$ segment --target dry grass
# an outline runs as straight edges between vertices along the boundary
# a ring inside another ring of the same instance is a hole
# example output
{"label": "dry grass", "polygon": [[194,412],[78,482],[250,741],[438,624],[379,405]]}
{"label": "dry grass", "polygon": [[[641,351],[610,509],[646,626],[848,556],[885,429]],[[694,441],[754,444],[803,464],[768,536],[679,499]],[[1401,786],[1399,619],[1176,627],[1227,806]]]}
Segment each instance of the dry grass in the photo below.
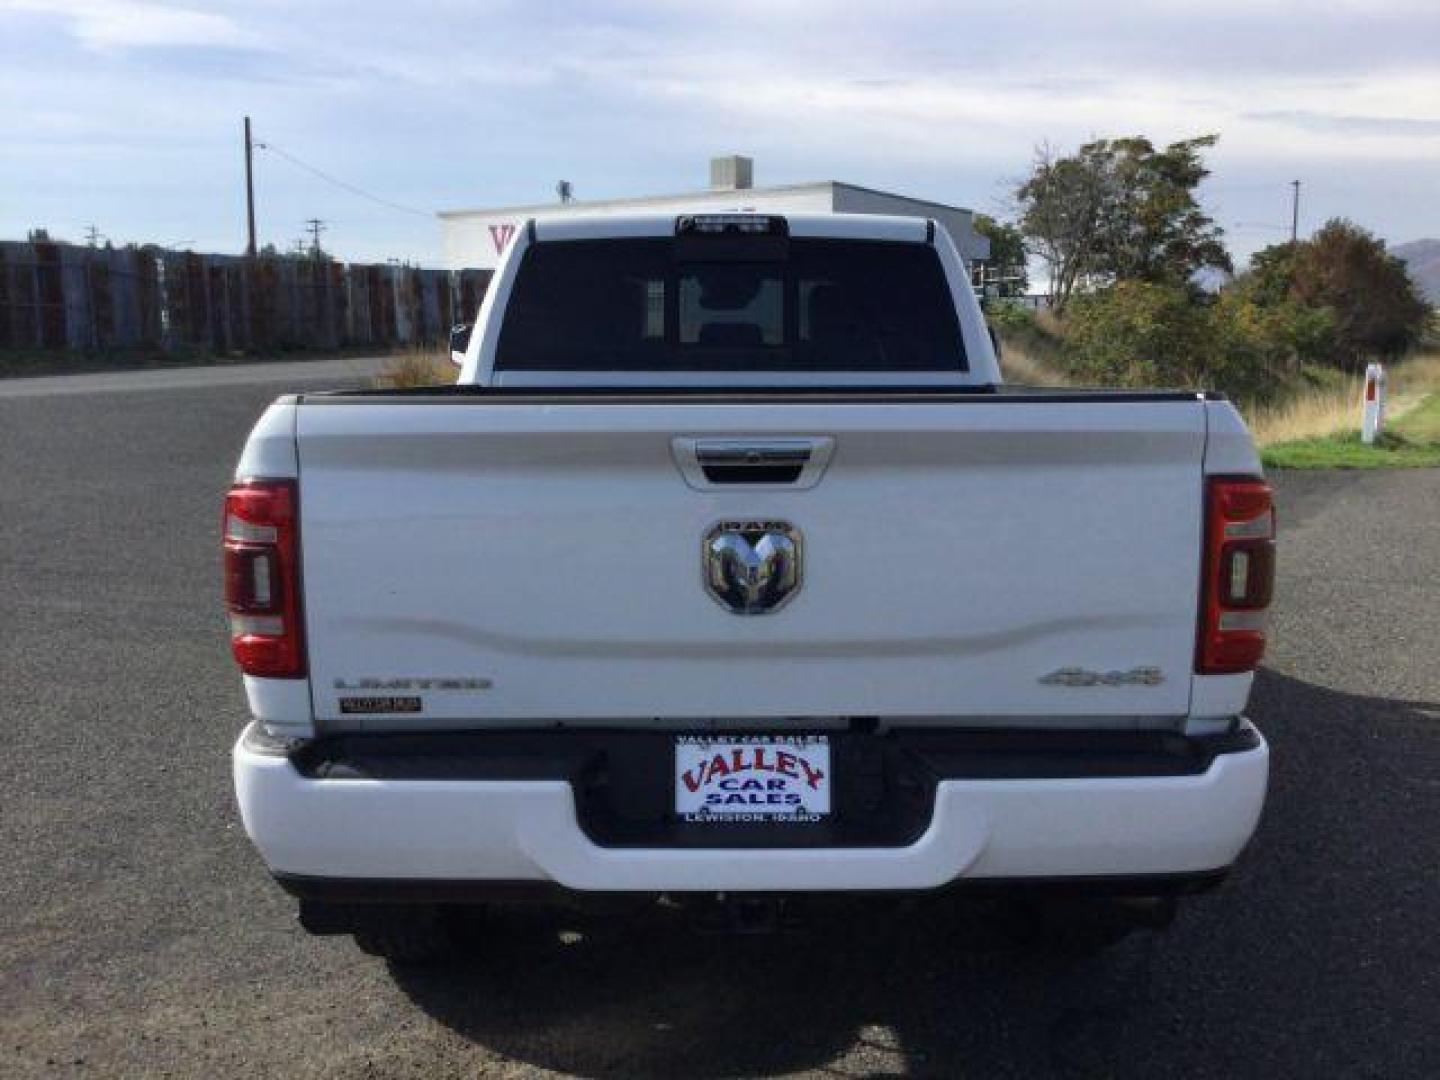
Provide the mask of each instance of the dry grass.
{"label": "dry grass", "polygon": [[[1264,446],[1320,437],[1359,428],[1363,379],[1356,377],[1337,385],[1300,393],[1276,405],[1251,408],[1246,418],[1258,445]],[[1420,354],[1388,370],[1388,391],[1387,422],[1397,419],[1431,393],[1440,390],[1440,354]]]}
{"label": "dry grass", "polygon": [[1002,376],[1005,382],[1031,386],[1064,386],[1070,384],[1070,380],[1057,368],[1011,340],[1007,340],[1003,343],[1000,361]]}
{"label": "dry grass", "polygon": [[1357,425],[1362,381],[1355,377],[1336,387],[1328,387],[1300,392],[1278,404],[1255,406],[1249,409],[1246,419],[1257,444],[1262,446],[1328,435]]}
{"label": "dry grass", "polygon": [[447,352],[413,349],[392,358],[375,378],[376,388],[389,389],[401,389],[411,387],[454,384],[459,370],[451,363]]}
{"label": "dry grass", "polygon": [[1390,409],[1390,415],[1395,415],[1401,405],[1407,408],[1412,407],[1427,395],[1440,389],[1440,352],[1427,352],[1414,356],[1400,365],[1393,367],[1390,372],[1389,389],[1395,408]]}

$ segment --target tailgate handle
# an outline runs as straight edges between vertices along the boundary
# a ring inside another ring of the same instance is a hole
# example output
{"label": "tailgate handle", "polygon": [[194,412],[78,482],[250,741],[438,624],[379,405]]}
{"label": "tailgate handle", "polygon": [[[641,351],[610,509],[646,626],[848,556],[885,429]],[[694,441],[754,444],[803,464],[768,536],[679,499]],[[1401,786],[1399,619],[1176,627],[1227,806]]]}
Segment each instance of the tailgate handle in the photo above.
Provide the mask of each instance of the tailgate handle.
{"label": "tailgate handle", "polygon": [[757,485],[810,487],[817,483],[831,455],[834,440],[829,437],[808,438],[678,438],[673,441],[674,458],[691,487],[706,488],[737,485]]}

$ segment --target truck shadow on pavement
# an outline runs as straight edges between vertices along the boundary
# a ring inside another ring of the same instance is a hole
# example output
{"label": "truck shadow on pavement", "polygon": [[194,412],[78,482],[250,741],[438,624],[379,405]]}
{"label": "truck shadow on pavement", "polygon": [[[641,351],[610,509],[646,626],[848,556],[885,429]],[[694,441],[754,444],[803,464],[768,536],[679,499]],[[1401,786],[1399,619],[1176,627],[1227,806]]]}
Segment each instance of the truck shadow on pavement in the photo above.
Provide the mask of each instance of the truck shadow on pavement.
{"label": "truck shadow on pavement", "polygon": [[1321,1066],[1326,1073],[1419,1076],[1440,1072],[1440,1006],[1418,989],[1440,966],[1434,919],[1440,898],[1440,706],[1344,694],[1264,671],[1249,710],[1272,744],[1272,792],[1260,832],[1229,883],[1183,904],[1176,924],[1164,935],[1142,931],[1102,954],[1084,957],[1018,948],[1001,935],[986,908],[941,894],[903,903],[855,900],[826,904],[798,931],[762,936],[703,936],[678,912],[658,910],[603,916],[514,908],[493,915],[475,951],[439,968],[393,969],[396,982],[424,1011],[462,1036],[517,1062],[590,1077],[766,1075],[811,1069],[830,1075],[1060,1076],[1180,1074],[1287,1075]]}

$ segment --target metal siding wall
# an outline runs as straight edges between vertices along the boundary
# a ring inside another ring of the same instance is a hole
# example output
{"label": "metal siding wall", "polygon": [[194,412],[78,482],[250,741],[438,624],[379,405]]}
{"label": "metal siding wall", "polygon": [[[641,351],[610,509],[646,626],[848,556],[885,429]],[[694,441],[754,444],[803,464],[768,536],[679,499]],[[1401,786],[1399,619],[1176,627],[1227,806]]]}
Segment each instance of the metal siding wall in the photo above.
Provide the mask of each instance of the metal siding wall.
{"label": "metal siding wall", "polygon": [[277,287],[274,298],[276,319],[275,324],[276,335],[273,344],[280,347],[293,347],[300,344],[299,337],[301,316],[298,309],[300,290],[298,279],[299,267],[295,260],[276,260]]}
{"label": "metal siding wall", "polygon": [[34,257],[29,245],[11,242],[0,242],[0,348],[31,349],[37,344],[37,321],[35,304]]}
{"label": "metal siding wall", "polygon": [[412,333],[411,344],[430,342],[435,339],[439,323],[439,303],[436,277],[433,271],[420,270],[415,272],[417,283],[417,324]]}
{"label": "metal siding wall", "polygon": [[60,250],[56,244],[48,243],[34,244],[35,306],[39,332],[38,344],[45,348],[64,348],[66,344],[66,315]]}
{"label": "metal siding wall", "polygon": [[367,277],[362,268],[352,267],[346,277],[348,296],[346,316],[346,335],[347,343],[354,345],[370,344],[372,340],[370,329],[369,295]]}
{"label": "metal siding wall", "polygon": [[494,272],[487,269],[467,269],[459,272],[459,296],[460,310],[455,322],[473,324],[476,318]]}
{"label": "metal siding wall", "polygon": [[344,265],[336,263],[326,265],[325,272],[326,291],[329,298],[329,317],[326,324],[327,344],[331,349],[345,343],[348,318],[348,302],[347,273]]}
{"label": "metal siding wall", "polygon": [[413,280],[409,271],[402,268],[393,270],[389,275],[392,293],[394,297],[394,339],[398,344],[410,341],[415,309]]}
{"label": "metal siding wall", "polygon": [[473,320],[492,273],[488,270],[447,271],[383,265],[344,264],[275,257],[258,258],[140,249],[100,249],[56,243],[0,242],[0,349],[100,349],[126,347],[190,348],[222,352],[303,347],[328,349],[344,345],[436,344],[444,341],[453,322]]}
{"label": "metal siding wall", "polygon": [[137,331],[136,344],[158,346],[163,342],[159,279],[156,259],[151,253],[143,251],[126,252],[129,257],[136,292],[137,314]]}
{"label": "metal siding wall", "polygon": [[62,328],[64,346],[74,349],[82,349],[94,345],[93,316],[89,276],[87,272],[87,261],[80,249],[64,245],[54,245],[58,268],[60,324]]}
{"label": "metal siding wall", "polygon": [[131,252],[123,250],[109,250],[102,253],[101,264],[105,267],[108,283],[109,312],[108,317],[108,343],[117,346],[135,346],[141,343],[140,289]]}
{"label": "metal siding wall", "polygon": [[249,337],[252,347],[269,348],[275,340],[275,309],[276,273],[275,260],[262,258],[248,263],[245,269],[247,310],[249,326]]}

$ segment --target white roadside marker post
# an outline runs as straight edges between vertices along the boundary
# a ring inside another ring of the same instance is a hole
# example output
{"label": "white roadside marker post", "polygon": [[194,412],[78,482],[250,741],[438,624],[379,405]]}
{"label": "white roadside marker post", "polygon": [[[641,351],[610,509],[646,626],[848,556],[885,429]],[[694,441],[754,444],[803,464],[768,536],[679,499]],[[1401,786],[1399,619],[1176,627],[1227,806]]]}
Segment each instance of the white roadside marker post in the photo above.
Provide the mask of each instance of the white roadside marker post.
{"label": "white roadside marker post", "polygon": [[1382,365],[1378,363],[1371,363],[1366,367],[1362,411],[1362,443],[1373,444],[1383,427],[1385,398],[1386,377]]}

